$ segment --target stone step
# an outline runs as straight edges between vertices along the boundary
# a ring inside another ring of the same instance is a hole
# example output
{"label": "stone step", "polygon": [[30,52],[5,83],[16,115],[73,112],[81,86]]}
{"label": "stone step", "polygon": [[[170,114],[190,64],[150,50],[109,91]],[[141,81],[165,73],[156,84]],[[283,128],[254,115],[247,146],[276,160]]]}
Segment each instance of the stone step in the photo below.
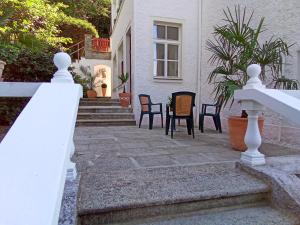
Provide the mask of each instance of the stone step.
{"label": "stone step", "polygon": [[[92,170],[82,176],[82,185],[79,192],[78,213],[79,225],[114,224],[123,223],[134,224],[134,221],[142,220],[141,224],[146,220],[153,218],[160,218],[173,217],[180,214],[198,213],[208,210],[231,209],[235,207],[239,209],[250,205],[254,206],[267,205],[269,201],[270,191],[268,185],[234,166],[231,164],[212,164],[192,166],[182,166],[124,170],[101,173],[99,169],[94,171]],[[160,224],[194,224],[186,222],[175,223],[163,222]],[[147,222],[144,224],[152,224]]]}
{"label": "stone step", "polygon": [[100,101],[104,102],[102,101],[115,102],[119,102],[119,99],[113,99],[109,97],[98,97],[96,98],[83,98],[79,101],[86,102],[95,102]]}
{"label": "stone step", "polygon": [[290,215],[287,215],[267,205],[266,206],[262,205],[253,206],[249,205],[242,208],[231,207],[227,208],[194,212],[186,214],[179,214],[171,216],[153,218],[149,219],[144,219],[133,221],[129,223],[114,223],[114,225],[180,225],[224,225],[240,225],[244,224],[251,225],[299,225],[298,219]]}
{"label": "stone step", "polygon": [[132,113],[78,113],[77,118],[79,120],[86,120],[93,119],[91,120],[104,119],[129,119],[134,120],[134,114]]}
{"label": "stone step", "polygon": [[78,119],[76,123],[76,126],[87,127],[101,127],[118,126],[136,126],[136,121],[133,119]]}
{"label": "stone step", "polygon": [[130,108],[124,108],[120,106],[80,106],[79,109],[79,113],[132,113],[132,109]]}
{"label": "stone step", "polygon": [[120,103],[117,101],[111,101],[107,100],[103,101],[99,101],[95,100],[96,101],[89,100],[87,101],[80,101],[80,104],[78,105],[83,106],[120,106]]}

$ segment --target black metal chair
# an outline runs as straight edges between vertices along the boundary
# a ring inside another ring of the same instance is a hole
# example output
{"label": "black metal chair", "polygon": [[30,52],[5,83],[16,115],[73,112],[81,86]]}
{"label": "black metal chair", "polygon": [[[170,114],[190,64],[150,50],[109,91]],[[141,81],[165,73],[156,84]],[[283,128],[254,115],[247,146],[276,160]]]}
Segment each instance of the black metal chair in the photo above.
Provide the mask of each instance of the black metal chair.
{"label": "black metal chair", "polygon": [[[218,132],[222,133],[222,128],[220,116],[221,109],[224,101],[224,96],[222,95],[221,94],[218,98],[217,102],[214,104],[202,104],[202,109],[200,114],[199,115],[199,131],[200,129],[203,134],[204,130],[204,120],[205,116],[207,116],[212,117],[217,131],[220,131]],[[206,111],[208,107],[215,108],[215,109],[214,113],[210,113]]]}
{"label": "black metal chair", "polygon": [[[141,110],[139,126],[140,129],[143,118],[144,115],[147,114],[149,115],[149,129],[151,130],[153,127],[153,121],[154,115],[159,114],[161,115],[161,124],[163,129],[163,118],[162,103],[152,103],[150,96],[145,94],[140,94],[139,97],[140,102],[141,106]],[[152,106],[159,106],[159,111],[151,111],[153,110]]]}
{"label": "black metal chair", "polygon": [[171,110],[167,110],[166,123],[166,135],[168,135],[169,129],[171,123],[171,138],[173,138],[173,132],[175,129],[175,123],[176,119],[186,119],[187,129],[189,135],[193,135],[193,139],[195,137],[194,134],[194,123],[193,112],[193,108],[195,105],[195,95],[197,94],[190,92],[177,92],[172,94],[172,102],[170,106],[172,108],[172,112],[169,111]]}

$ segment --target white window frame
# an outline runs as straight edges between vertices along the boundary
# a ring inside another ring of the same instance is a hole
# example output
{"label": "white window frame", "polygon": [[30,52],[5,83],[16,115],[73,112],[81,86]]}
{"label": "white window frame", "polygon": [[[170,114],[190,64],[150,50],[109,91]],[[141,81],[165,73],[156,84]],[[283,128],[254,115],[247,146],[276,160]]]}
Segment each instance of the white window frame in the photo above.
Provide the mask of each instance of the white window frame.
{"label": "white window frame", "polygon": [[[182,25],[178,23],[165,22],[159,21],[154,21],[152,27],[152,32],[155,25],[160,26],[170,27],[174,27],[178,28],[178,40],[168,40],[167,37],[167,29],[165,29],[165,39],[154,38],[153,35],[153,31],[152,34],[152,41],[153,39],[152,50],[153,54],[152,55],[153,59],[152,60],[152,70],[154,70],[155,62],[160,61],[162,61],[155,58],[154,57],[154,45],[158,44],[162,44],[165,46],[164,49],[165,50],[164,55],[164,64],[165,62],[164,71],[164,76],[158,76],[154,74],[153,75],[154,79],[158,79],[177,80],[181,80],[182,78],[181,70],[182,60]],[[178,60],[172,60],[168,60],[168,47],[166,47],[170,44],[171,45],[177,45],[178,47]],[[173,76],[168,76],[168,61],[173,62],[178,62],[178,75],[177,77]]]}

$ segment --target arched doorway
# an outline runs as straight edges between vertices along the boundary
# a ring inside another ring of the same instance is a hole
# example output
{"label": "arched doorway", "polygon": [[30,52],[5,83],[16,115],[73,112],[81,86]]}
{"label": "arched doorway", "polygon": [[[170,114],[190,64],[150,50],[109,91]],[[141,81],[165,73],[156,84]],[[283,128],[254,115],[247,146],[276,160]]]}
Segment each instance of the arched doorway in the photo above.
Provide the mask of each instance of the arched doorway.
{"label": "arched doorway", "polygon": [[[96,78],[95,82],[98,83],[98,87],[95,89],[97,93],[97,97],[107,97],[111,97],[112,93],[112,85],[111,78],[112,80],[111,71],[111,67],[106,65],[98,65],[94,66],[94,73],[96,77]],[[101,86],[102,84],[106,84],[107,86],[107,87],[105,92]],[[104,95],[105,93],[105,96]]]}

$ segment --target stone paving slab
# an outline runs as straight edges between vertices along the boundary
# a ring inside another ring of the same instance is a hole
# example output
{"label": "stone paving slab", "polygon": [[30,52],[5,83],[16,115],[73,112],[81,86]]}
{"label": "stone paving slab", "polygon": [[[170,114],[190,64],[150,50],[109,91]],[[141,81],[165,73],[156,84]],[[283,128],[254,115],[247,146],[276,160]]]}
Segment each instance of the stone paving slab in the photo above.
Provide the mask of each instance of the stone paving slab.
{"label": "stone paving slab", "polygon": [[254,175],[258,177],[266,182],[271,186],[272,190],[272,202],[274,202],[278,208],[288,212],[292,213],[297,216],[300,224],[300,181],[299,177],[300,171],[300,155],[291,155],[287,156],[269,157],[265,166],[261,166],[251,167],[245,164],[239,163],[238,166],[249,173]]}
{"label": "stone paving slab", "polygon": [[237,170],[231,162],[226,164],[211,164],[196,166],[186,166],[166,167],[143,169],[137,169],[124,171],[104,172],[83,174],[81,181],[78,206],[79,214],[83,214],[93,211],[100,212],[157,205],[169,204],[179,202],[186,202],[227,197],[257,193],[269,191],[268,185],[238,169]]}

